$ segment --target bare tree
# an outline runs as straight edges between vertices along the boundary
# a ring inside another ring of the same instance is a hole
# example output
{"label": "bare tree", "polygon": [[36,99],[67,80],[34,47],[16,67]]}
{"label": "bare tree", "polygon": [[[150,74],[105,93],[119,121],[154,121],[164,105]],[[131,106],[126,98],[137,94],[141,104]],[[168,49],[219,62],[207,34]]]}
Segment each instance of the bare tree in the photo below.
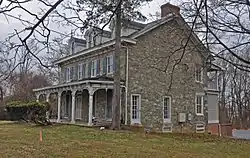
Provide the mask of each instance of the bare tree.
{"label": "bare tree", "polygon": [[[116,17],[116,35],[115,64],[114,87],[115,90],[113,98],[113,116],[112,129],[120,129],[120,110],[119,106],[120,100],[120,62],[119,64],[120,56],[121,42],[120,38],[121,20],[122,18],[140,20],[145,20],[145,18],[138,9],[143,3],[148,2],[153,0],[130,0],[126,1],[118,0],[77,0],[76,2],[57,0],[54,4],[47,0],[40,0],[34,1],[28,0],[26,1],[7,1],[5,5],[1,0],[0,7],[0,14],[4,15],[8,20],[11,19],[18,20],[25,27],[21,30],[15,30],[12,35],[6,38],[5,42],[12,46],[12,51],[18,54],[18,50],[22,47],[26,49],[28,54],[37,60],[42,67],[49,68],[53,65],[45,64],[39,55],[34,53],[28,43],[35,40],[35,44],[41,51],[50,53],[52,50],[51,46],[53,42],[52,34],[59,34],[63,40],[69,36],[69,34],[51,28],[51,23],[58,26],[69,28],[71,33],[80,34],[90,27],[98,27],[102,26],[102,31],[111,22],[114,17]],[[37,2],[41,7],[39,11],[35,12],[26,8],[25,6]],[[20,10],[22,14],[26,15],[30,18],[34,19],[32,22],[24,17],[13,14],[16,10]],[[17,43],[13,43],[13,39],[17,39],[20,41]]]}
{"label": "bare tree", "polygon": [[195,17],[198,17],[195,23],[195,27],[191,30],[200,36],[199,37],[217,60],[216,62],[224,67],[225,71],[221,72],[219,76],[220,104],[221,113],[220,118],[222,122],[230,122],[240,124],[241,126],[245,126],[249,120],[249,93],[248,88],[249,90],[250,60],[249,55],[250,45],[249,40],[250,42],[250,4],[249,0],[241,0],[237,1],[233,0],[196,0],[190,1],[180,0],[179,2],[182,4],[183,14],[189,24],[194,22]]}

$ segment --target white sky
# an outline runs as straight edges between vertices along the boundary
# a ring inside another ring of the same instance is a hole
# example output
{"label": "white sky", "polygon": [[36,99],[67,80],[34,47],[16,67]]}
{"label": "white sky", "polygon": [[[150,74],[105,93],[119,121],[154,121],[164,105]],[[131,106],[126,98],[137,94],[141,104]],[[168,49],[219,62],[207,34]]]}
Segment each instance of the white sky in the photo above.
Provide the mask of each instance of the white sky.
{"label": "white sky", "polygon": [[[14,32],[14,29],[19,30],[23,29],[24,27],[19,21],[9,18],[9,21],[7,21],[5,17],[2,15],[0,15],[0,40],[2,40],[6,38],[9,34]],[[153,1],[148,4],[147,4],[141,8],[142,13],[148,17],[150,21],[155,19],[153,17],[149,17],[149,14],[155,15],[156,12],[160,12],[160,7],[161,5],[167,3],[165,2],[169,2],[173,4],[174,4],[173,0],[153,0]],[[38,4],[31,5],[27,6],[27,9],[34,11],[35,11],[38,6],[36,5]],[[66,28],[61,28],[63,27],[59,28],[58,27],[57,31],[61,31],[60,29],[64,30]],[[15,11],[15,15],[21,14],[17,12],[19,10]],[[22,16],[24,17],[23,14]],[[68,29],[67,32],[69,31]]]}

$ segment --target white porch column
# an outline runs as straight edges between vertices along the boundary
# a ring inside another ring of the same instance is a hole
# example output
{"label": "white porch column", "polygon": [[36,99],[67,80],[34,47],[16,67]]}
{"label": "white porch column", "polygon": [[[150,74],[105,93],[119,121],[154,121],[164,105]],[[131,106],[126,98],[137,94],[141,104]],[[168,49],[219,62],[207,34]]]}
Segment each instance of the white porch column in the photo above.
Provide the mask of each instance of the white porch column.
{"label": "white porch column", "polygon": [[94,92],[93,89],[89,89],[89,112],[88,125],[91,126],[92,125],[93,113],[93,96]]}
{"label": "white porch column", "polygon": [[51,93],[46,94],[46,102],[49,102],[49,98],[50,94]]}
{"label": "white porch column", "polygon": [[60,122],[60,120],[61,114],[60,116],[61,112],[61,98],[62,92],[58,92],[58,109],[57,118],[57,122]]}
{"label": "white porch column", "polygon": [[76,101],[75,96],[77,91],[76,90],[72,90],[72,103],[71,116],[71,123],[75,123],[75,99]]}
{"label": "white porch column", "polygon": [[36,97],[36,101],[39,102],[39,98],[40,94],[37,94]]}

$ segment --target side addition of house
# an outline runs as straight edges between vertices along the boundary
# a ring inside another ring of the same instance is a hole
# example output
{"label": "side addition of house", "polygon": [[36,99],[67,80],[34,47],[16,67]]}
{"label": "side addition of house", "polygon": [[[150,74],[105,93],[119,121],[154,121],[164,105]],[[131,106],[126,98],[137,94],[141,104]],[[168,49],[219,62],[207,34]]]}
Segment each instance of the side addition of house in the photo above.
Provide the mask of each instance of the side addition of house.
{"label": "side addition of house", "polygon": [[[126,125],[145,126],[152,126],[157,130],[165,132],[178,131],[204,132],[207,128],[212,129],[217,128],[219,122],[218,99],[217,73],[221,68],[213,63],[213,59],[210,53],[199,40],[195,34],[190,32],[190,28],[185,22],[180,13],[180,8],[168,3],[161,6],[161,19],[145,24],[123,19],[122,27],[122,42],[121,65],[121,122]],[[68,121],[72,123],[85,123],[91,126],[94,124],[109,124],[112,117],[112,99],[114,83],[113,81],[114,63],[114,47],[115,43],[114,34],[114,28],[111,23],[109,31],[102,31],[96,28],[89,29],[85,34],[85,39],[70,38],[69,42],[71,54],[60,59],[54,62],[60,67],[60,84],[49,87],[46,87],[34,90],[38,100],[41,95],[45,95],[48,102],[50,94],[57,94],[57,101],[56,116],[57,122]]]}

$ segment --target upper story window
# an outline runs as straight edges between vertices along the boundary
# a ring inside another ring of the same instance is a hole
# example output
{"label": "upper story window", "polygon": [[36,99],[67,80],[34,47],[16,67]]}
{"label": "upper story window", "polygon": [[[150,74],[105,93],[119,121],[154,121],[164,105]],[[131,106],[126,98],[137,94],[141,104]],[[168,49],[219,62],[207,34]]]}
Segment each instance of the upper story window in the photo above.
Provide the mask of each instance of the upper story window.
{"label": "upper story window", "polygon": [[88,70],[87,65],[88,64],[84,63],[82,65],[82,78],[87,78],[87,74]]}
{"label": "upper story window", "polygon": [[88,72],[86,65],[86,63],[82,63],[78,65],[78,80],[80,80],[87,77],[87,70]]}
{"label": "upper story window", "polygon": [[91,63],[91,77],[96,77],[97,73],[97,60],[93,60]]}
{"label": "upper story window", "polygon": [[217,90],[218,88],[218,76],[217,71],[213,71],[211,72],[207,72],[208,85],[208,89]]}
{"label": "upper story window", "polygon": [[204,113],[204,103],[203,99],[204,101],[204,96],[202,95],[196,95],[196,104],[195,108],[197,116],[198,115],[203,115]]}
{"label": "upper story window", "polygon": [[201,82],[202,84],[203,80],[203,68],[198,66],[196,66],[195,71],[195,78],[196,82]]}
{"label": "upper story window", "polygon": [[83,78],[82,73],[83,69],[82,68],[82,64],[78,64],[78,80],[82,79]]}
{"label": "upper story window", "polygon": [[74,72],[74,67],[67,67],[66,70],[66,82],[69,82],[73,80],[73,72],[74,74],[73,70]]}
{"label": "upper story window", "polygon": [[107,56],[107,73],[112,73],[113,71],[113,55],[109,55],[111,56]]}

